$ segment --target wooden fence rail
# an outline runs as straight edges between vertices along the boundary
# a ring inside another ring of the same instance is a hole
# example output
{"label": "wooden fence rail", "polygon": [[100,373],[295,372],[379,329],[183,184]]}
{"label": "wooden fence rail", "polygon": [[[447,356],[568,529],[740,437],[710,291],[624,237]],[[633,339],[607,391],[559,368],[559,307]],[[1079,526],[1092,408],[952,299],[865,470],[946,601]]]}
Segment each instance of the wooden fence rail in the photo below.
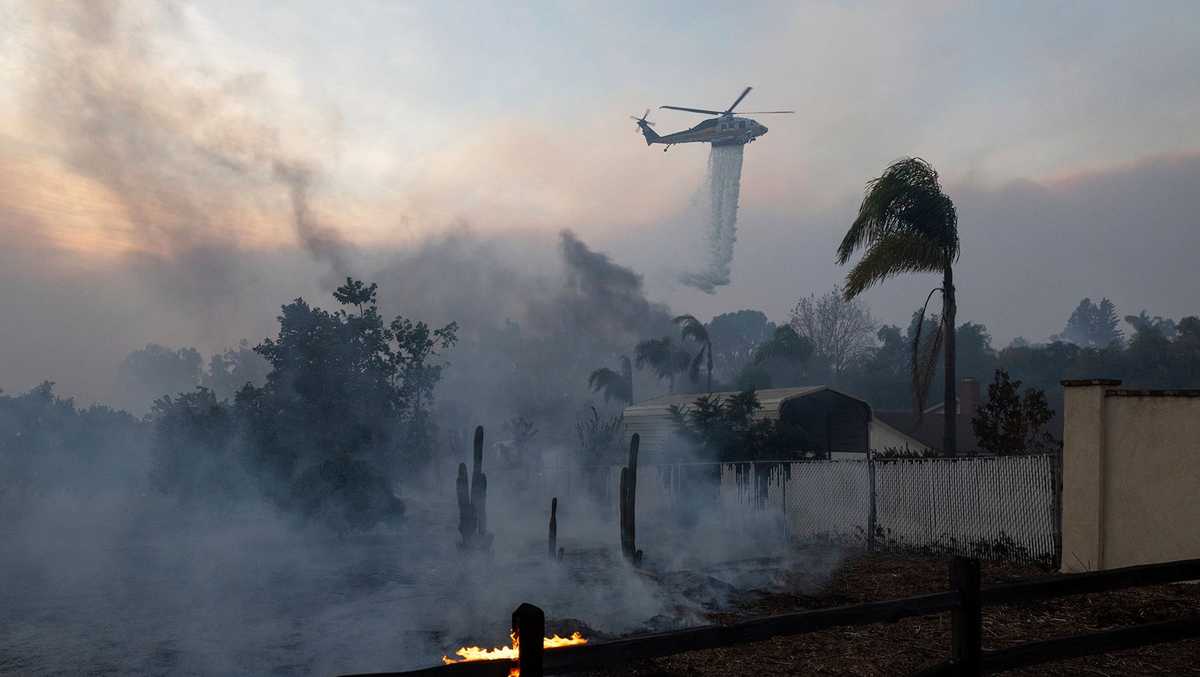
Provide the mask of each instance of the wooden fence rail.
{"label": "wooden fence rail", "polygon": [[[1200,558],[1033,580],[980,588],[979,561],[956,556],[951,562],[952,591],[894,600],[777,615],[726,625],[704,626],[677,631],[634,636],[608,642],[570,646],[543,652],[540,641],[521,645],[522,677],[539,677],[605,667],[621,667],[632,661],[765,640],[775,637],[804,634],[838,627],[897,621],[904,618],[952,612],[951,659],[918,673],[922,675],[979,675],[1018,667],[1200,636],[1200,612],[1187,618],[1023,644],[998,650],[982,650],[982,611],[983,607],[1200,579]],[[369,677],[507,677],[516,661],[476,661],[395,673],[372,673]],[[537,618],[540,611],[528,604],[517,609],[522,618]],[[532,625],[522,635],[535,634]]]}

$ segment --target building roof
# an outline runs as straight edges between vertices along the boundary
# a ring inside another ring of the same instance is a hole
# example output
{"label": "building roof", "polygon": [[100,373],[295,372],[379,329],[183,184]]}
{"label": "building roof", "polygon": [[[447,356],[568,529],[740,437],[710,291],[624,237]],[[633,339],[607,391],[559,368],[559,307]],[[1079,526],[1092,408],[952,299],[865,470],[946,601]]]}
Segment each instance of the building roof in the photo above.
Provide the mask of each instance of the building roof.
{"label": "building roof", "polygon": [[[634,432],[640,436],[643,453],[653,454],[666,448],[669,439],[676,434],[675,424],[670,413],[670,407],[676,406],[685,411],[691,408],[696,399],[705,395],[704,393],[689,393],[662,396],[631,405],[624,410],[624,425],[626,442]],[[867,430],[870,418],[870,408],[867,402],[823,385],[801,387],[769,389],[755,391],[760,407],[753,417],[758,420],[779,420],[785,404],[795,400],[823,394],[852,404],[864,414],[862,435],[870,438]],[[709,393],[713,398],[723,399],[740,394],[735,391]],[[862,439],[865,448],[868,439]]]}
{"label": "building roof", "polygon": [[[670,407],[677,406],[686,411],[699,398],[706,393],[688,393],[667,395],[636,403],[625,408],[624,414],[627,425],[631,418],[668,416]],[[794,398],[803,397],[819,392],[831,389],[825,385],[757,390],[755,394],[761,407],[754,417],[758,419],[777,419],[783,403]],[[709,393],[708,395],[722,399],[740,394],[735,391]]]}
{"label": "building roof", "polygon": [[[922,444],[937,451],[943,450],[944,407],[940,406],[936,411],[924,413],[919,424],[913,410],[877,410],[873,412],[875,419],[884,422],[893,428],[917,440]],[[960,414],[956,417],[957,429],[957,444],[960,452],[978,451],[978,442],[969,416]]]}

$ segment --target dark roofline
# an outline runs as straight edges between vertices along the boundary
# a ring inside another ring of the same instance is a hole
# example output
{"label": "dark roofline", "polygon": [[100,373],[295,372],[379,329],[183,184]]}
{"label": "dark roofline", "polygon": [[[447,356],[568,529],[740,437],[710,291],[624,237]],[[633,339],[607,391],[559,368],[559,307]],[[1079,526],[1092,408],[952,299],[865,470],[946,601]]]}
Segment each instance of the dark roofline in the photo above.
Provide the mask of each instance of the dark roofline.
{"label": "dark roofline", "polygon": [[1195,398],[1200,397],[1200,389],[1182,389],[1160,390],[1138,389],[1110,389],[1105,391],[1105,396],[1118,397],[1164,397]]}

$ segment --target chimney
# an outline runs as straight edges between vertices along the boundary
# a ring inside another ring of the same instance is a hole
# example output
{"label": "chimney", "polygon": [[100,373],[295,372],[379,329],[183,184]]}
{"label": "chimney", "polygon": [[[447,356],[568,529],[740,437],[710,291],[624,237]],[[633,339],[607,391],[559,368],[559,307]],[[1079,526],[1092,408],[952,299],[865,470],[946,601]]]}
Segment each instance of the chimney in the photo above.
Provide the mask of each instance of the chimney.
{"label": "chimney", "polygon": [[957,395],[959,411],[959,416],[968,420],[975,416],[978,407],[981,399],[979,382],[974,377],[965,377],[960,380]]}

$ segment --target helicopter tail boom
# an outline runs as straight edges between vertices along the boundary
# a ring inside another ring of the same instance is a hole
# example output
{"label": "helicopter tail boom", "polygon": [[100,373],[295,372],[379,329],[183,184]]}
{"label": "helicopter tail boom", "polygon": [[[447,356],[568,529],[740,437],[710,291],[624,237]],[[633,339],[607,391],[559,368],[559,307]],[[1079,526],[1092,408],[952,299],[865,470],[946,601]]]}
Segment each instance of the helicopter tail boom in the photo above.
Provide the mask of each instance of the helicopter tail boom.
{"label": "helicopter tail boom", "polygon": [[638,126],[640,127],[642,133],[646,140],[647,145],[651,145],[660,138],[660,135],[655,132],[650,126],[643,121],[641,121]]}

